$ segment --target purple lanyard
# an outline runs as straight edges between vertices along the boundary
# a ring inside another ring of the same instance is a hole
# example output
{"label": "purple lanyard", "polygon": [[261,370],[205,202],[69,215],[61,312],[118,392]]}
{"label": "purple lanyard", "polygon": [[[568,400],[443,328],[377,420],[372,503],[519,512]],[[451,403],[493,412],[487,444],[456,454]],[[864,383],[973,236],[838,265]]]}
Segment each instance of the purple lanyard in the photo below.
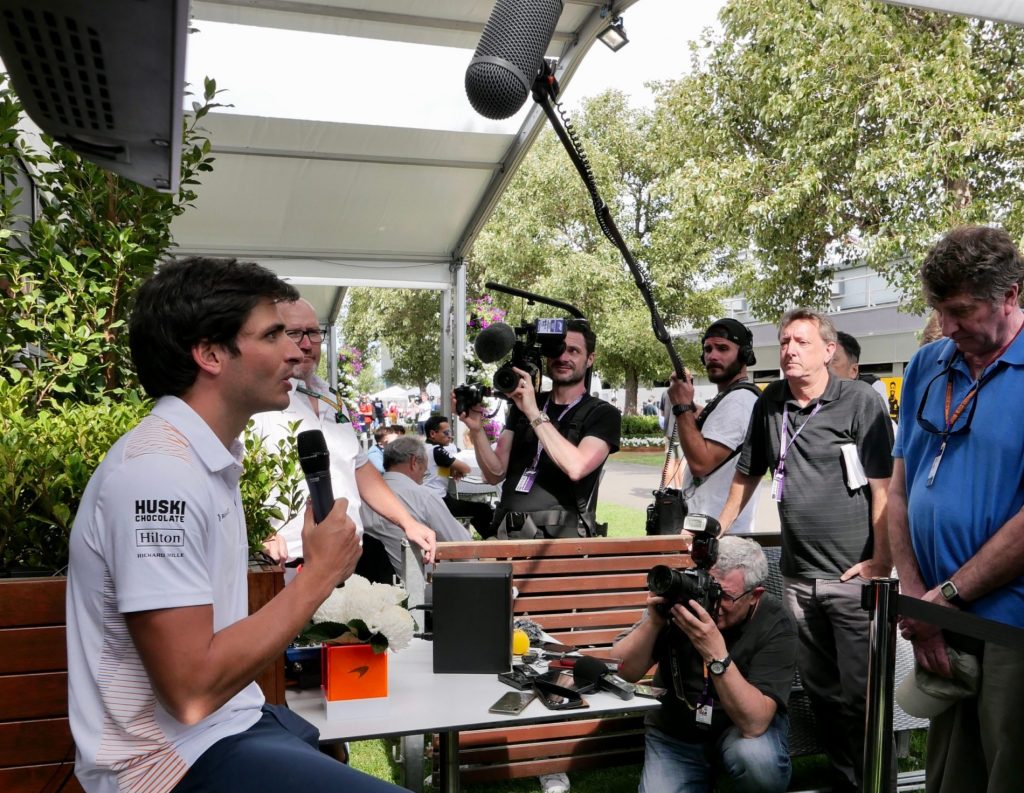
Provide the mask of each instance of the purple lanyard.
{"label": "purple lanyard", "polygon": [[789,449],[803,430],[818,412],[823,404],[819,401],[806,420],[797,430],[793,435],[792,439],[788,439],[788,404],[784,405],[781,430],[779,462],[776,470],[780,471],[784,470],[786,457]]}
{"label": "purple lanyard", "polygon": [[[571,409],[577,405],[583,398],[584,394],[580,394],[570,403],[566,406],[555,421],[556,424],[560,424],[561,421]],[[537,449],[531,465],[528,470],[536,470],[543,450],[542,443],[538,435],[537,440]],[[542,413],[546,413],[550,397],[545,400],[544,405],[541,410]]]}

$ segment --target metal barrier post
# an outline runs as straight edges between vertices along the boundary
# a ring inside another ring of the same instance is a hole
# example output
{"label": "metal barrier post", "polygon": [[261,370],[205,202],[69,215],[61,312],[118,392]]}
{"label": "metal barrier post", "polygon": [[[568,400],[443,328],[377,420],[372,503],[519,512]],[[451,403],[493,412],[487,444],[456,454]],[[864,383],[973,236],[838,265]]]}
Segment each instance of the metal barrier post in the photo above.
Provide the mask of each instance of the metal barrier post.
{"label": "metal barrier post", "polygon": [[863,780],[864,793],[894,793],[892,776],[893,752],[893,727],[896,626],[896,599],[900,584],[894,579],[876,579],[865,585],[863,592],[864,606],[870,613],[868,682],[866,696],[866,723]]}

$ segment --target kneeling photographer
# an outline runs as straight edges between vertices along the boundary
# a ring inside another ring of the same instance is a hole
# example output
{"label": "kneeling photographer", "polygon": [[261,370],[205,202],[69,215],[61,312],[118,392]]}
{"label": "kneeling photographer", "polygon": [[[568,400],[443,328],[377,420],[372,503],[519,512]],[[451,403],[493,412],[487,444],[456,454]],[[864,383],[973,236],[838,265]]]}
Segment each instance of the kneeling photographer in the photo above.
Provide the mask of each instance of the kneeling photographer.
{"label": "kneeling photographer", "polygon": [[646,747],[639,793],[713,792],[717,775],[724,772],[731,777],[735,793],[786,791],[791,774],[786,707],[795,669],[796,629],[780,602],[764,591],[769,567],[760,546],[750,540],[727,536],[718,541],[718,521],[703,515],[689,515],[683,528],[695,534],[691,555],[697,568],[679,571],[659,565],[647,577],[651,593],[643,618],[615,642],[611,655],[622,659],[621,677],[635,682],[656,665],[654,684],[667,690],[660,708],[646,715]]}
{"label": "kneeling photographer", "polygon": [[[596,337],[585,319],[564,320],[564,342],[536,347],[538,360],[543,357],[553,390],[539,393],[540,369],[533,365],[523,368],[514,364],[534,357],[519,349],[536,346],[517,343],[512,365],[498,370],[509,383],[500,383],[496,374],[495,385],[512,403],[505,428],[493,450],[483,429],[484,416],[479,405],[456,411],[470,432],[477,459],[485,480],[494,485],[504,480],[500,502],[495,513],[494,530],[497,538],[570,537],[591,536],[597,533],[595,514],[597,488],[605,459],[619,447],[621,414],[612,406],[587,392],[587,371],[593,366]],[[461,402],[458,388],[452,401]]]}

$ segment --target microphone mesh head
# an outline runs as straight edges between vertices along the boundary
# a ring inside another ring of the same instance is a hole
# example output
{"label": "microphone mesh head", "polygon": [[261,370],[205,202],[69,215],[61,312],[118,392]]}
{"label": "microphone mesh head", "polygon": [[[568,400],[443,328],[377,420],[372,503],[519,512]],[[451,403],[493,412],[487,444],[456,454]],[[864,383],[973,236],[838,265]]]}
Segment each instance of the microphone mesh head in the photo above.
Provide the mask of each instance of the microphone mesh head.
{"label": "microphone mesh head", "polygon": [[505,356],[514,347],[516,338],[514,329],[504,323],[496,323],[481,331],[474,343],[474,349],[481,361],[488,363],[496,362]]}
{"label": "microphone mesh head", "polygon": [[576,661],[573,667],[573,680],[576,687],[581,688],[595,684],[608,672],[607,666],[599,660],[588,656],[583,656]]}
{"label": "microphone mesh head", "polygon": [[306,430],[299,433],[296,437],[297,448],[301,467],[304,473],[308,475],[321,472],[329,469],[329,453],[323,433],[319,430]]}
{"label": "microphone mesh head", "polygon": [[[544,54],[552,37],[563,6],[562,0],[498,0],[482,34],[480,42],[465,75],[465,84],[467,95],[474,109],[485,117],[498,120],[512,116],[523,106],[530,92],[533,82],[541,67]],[[499,61],[480,61],[481,57]]]}

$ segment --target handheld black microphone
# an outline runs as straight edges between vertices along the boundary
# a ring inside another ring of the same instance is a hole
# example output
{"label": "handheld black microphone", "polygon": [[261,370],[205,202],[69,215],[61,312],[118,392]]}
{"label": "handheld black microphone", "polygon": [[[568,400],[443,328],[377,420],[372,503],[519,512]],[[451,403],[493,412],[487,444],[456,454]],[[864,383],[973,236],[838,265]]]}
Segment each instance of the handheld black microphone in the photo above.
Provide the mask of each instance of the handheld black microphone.
{"label": "handheld black microphone", "polygon": [[595,688],[613,693],[623,700],[629,700],[633,698],[636,692],[636,687],[619,676],[609,671],[605,663],[595,658],[584,656],[578,659],[573,668],[573,678],[575,687],[584,693]]}
{"label": "handheld black microphone", "polygon": [[545,52],[552,38],[563,7],[563,0],[498,0],[484,28],[480,42],[466,71],[465,86],[469,101],[477,112],[488,118],[498,120],[512,116],[523,106],[541,69]]}
{"label": "handheld black microphone", "polygon": [[330,472],[330,463],[329,454],[323,433],[319,430],[306,430],[297,434],[297,445],[300,463],[305,476],[312,502],[314,519],[318,523],[322,522],[332,509],[334,501]]}

